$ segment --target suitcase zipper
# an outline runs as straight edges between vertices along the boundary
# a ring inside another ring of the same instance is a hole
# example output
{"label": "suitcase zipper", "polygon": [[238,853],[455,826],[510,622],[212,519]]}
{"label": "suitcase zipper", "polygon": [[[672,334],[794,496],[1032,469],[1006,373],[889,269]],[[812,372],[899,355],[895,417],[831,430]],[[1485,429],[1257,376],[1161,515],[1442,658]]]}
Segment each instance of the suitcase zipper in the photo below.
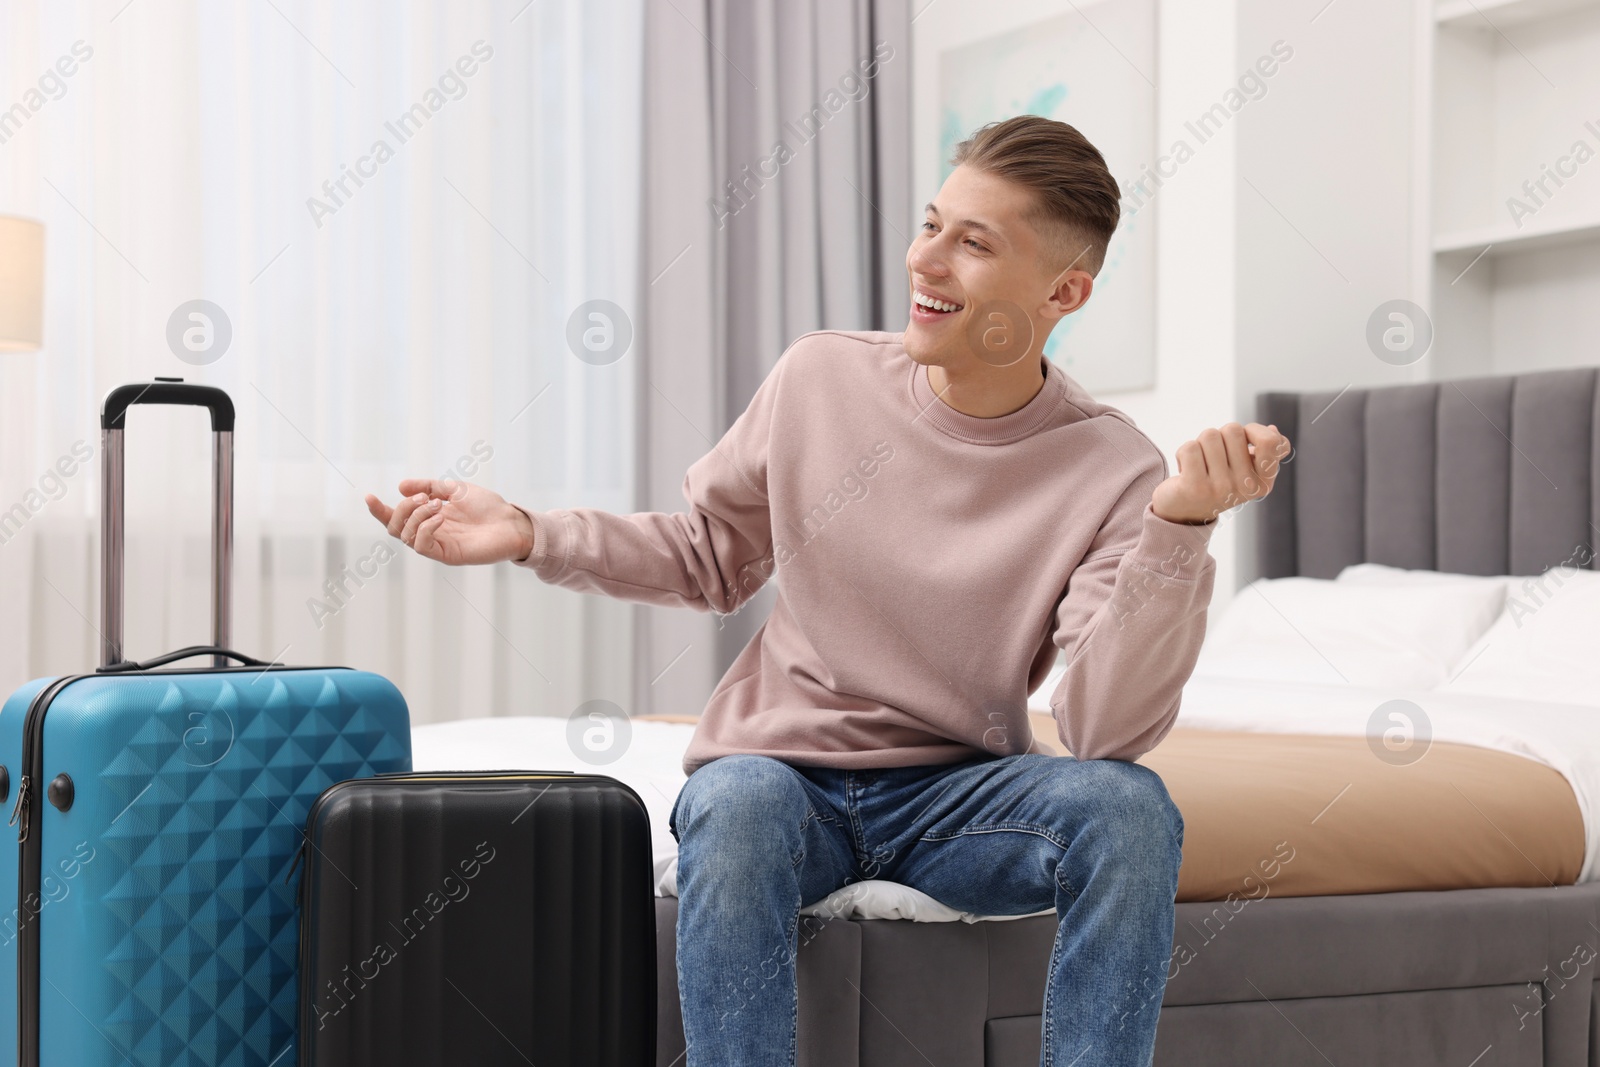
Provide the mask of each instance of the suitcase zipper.
{"label": "suitcase zipper", "polygon": [[531,780],[542,780],[546,778],[579,778],[578,772],[569,771],[550,771],[528,772],[506,771],[447,771],[443,772],[387,772],[356,779],[346,779],[328,786],[313,802],[308,810],[306,827],[302,831],[302,842],[283,882],[286,886],[301,865],[310,844],[310,834],[321,805],[326,797],[340,786],[380,779],[404,779],[412,781]]}
{"label": "suitcase zipper", "polygon": [[20,820],[22,824],[19,834],[18,841],[19,845],[27,841],[27,827],[28,797],[31,787],[31,776],[27,773],[23,773],[20,781],[16,803],[10,818],[7,823],[8,827],[17,824]]}
{"label": "suitcase zipper", "polygon": [[33,778],[42,774],[42,739],[40,726],[45,710],[59,692],[71,683],[89,675],[72,675],[57,679],[43,688],[30,703],[24,719],[22,743],[22,775],[16,802],[7,825],[19,825],[18,844],[25,844],[29,838],[30,814],[31,806],[29,802]]}
{"label": "suitcase zipper", "polygon": [[37,1067],[39,1060],[39,960],[38,911],[29,901],[37,900],[41,882],[42,841],[30,832],[36,815],[31,804],[32,782],[43,775],[42,722],[47,709],[56,696],[74,681],[91,676],[80,674],[60,678],[44,687],[29,705],[24,719],[22,745],[22,777],[11,821],[18,824],[18,861],[17,995],[18,1067]]}
{"label": "suitcase zipper", "polygon": [[333,791],[350,784],[378,780],[408,779],[417,781],[440,780],[505,779],[509,780],[578,777],[578,772],[561,770],[518,771],[514,770],[417,771],[385,772],[361,778],[345,779],[331,784],[314,800],[307,813],[305,841],[309,841],[309,833],[320,807]]}
{"label": "suitcase zipper", "polygon": [[313,802],[308,809],[305,826],[302,832],[302,842],[294,863],[285,879],[284,885],[298,868],[310,843],[310,834],[322,804],[335,791],[344,786],[375,780],[405,779],[415,781],[456,781],[481,779],[498,780],[538,780],[546,778],[579,778],[578,771],[507,771],[441,771],[419,772],[386,772],[361,778],[343,780],[330,784]]}

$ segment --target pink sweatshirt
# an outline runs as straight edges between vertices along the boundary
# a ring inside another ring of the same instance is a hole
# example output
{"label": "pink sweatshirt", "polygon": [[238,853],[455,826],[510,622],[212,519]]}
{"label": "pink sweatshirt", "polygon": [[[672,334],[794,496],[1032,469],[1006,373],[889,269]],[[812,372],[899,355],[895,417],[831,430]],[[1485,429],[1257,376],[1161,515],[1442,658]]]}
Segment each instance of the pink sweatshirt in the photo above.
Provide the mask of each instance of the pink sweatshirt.
{"label": "pink sweatshirt", "polygon": [[684,758],[687,773],[723,755],[753,752],[801,765],[859,768],[936,764],[1022,753],[1033,744],[1026,703],[1065,650],[1068,669],[1049,701],[1064,745],[1078,759],[1136,759],[1166,736],[1201,645],[1216,566],[1206,549],[1214,524],[1188,525],[1161,520],[1148,505],[1168,469],[1162,453],[1122,412],[1096,401],[1048,359],[1044,386],[1022,409],[993,419],[965,415],[938,398],[896,334],[825,331],[803,335],[788,349],[727,433],[685,476],[687,512],[617,515],[586,508],[533,512],[535,547],[524,562],[544,581],[577,591],[722,613],[734,612],[769,578],[779,585],[771,615],[714,689]]}

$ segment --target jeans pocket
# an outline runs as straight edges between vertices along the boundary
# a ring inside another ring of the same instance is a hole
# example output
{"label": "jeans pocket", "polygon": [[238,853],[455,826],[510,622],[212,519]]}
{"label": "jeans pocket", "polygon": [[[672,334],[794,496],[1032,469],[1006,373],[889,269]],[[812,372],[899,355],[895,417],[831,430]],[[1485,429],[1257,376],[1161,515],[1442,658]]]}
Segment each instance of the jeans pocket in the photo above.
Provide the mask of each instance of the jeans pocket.
{"label": "jeans pocket", "polygon": [[668,824],[669,830],[674,839],[681,847],[681,842],[676,825],[676,817],[683,798],[684,790],[680,789],[673,802],[668,818]]}
{"label": "jeans pocket", "polygon": [[973,824],[953,829],[926,832],[919,837],[921,841],[934,843],[951,841],[960,838],[981,835],[1021,834],[1044,839],[1059,849],[1065,850],[1071,844],[1064,840],[1050,827],[1023,821],[1010,820],[990,823]]}
{"label": "jeans pocket", "polygon": [[792,867],[798,867],[805,857],[805,839],[807,831],[813,821],[822,822],[836,822],[831,816],[820,814],[812,806],[808,805],[806,813],[799,827],[798,844],[792,855]]}

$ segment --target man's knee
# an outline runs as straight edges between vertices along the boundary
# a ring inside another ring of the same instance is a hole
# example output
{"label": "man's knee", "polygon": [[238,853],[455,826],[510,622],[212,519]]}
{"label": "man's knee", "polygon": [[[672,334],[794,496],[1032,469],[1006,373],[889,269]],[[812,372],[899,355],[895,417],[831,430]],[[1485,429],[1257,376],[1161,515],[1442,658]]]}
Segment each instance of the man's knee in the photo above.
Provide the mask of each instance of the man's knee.
{"label": "man's knee", "polygon": [[1053,783],[1061,791],[1062,810],[1075,809],[1082,828],[1116,848],[1169,840],[1181,847],[1184,827],[1182,815],[1158,774],[1144,765],[1118,760],[1075,761],[1063,758],[1051,761],[1051,769],[1058,772]]}
{"label": "man's knee", "polygon": [[1164,831],[1181,845],[1183,834],[1183,818],[1159,774],[1144,765],[1118,760],[1091,761],[1099,778],[1097,788],[1104,801],[1105,815],[1127,834],[1144,836]]}
{"label": "man's knee", "polygon": [[696,770],[683,786],[672,814],[672,830],[680,839],[690,832],[737,833],[743,831],[772,833],[792,821],[798,827],[806,811],[807,799],[797,773],[787,765],[770,757],[740,754],[718,758]]}

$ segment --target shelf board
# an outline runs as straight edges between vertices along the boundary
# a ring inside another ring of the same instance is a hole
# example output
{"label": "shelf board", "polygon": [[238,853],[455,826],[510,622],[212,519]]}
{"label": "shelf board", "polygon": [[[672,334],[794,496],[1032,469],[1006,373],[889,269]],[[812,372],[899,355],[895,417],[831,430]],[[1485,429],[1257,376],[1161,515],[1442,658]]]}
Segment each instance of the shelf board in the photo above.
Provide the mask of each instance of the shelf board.
{"label": "shelf board", "polygon": [[1478,27],[1488,31],[1492,27],[1503,28],[1567,13],[1575,10],[1600,8],[1600,3],[1595,0],[1440,0],[1435,9],[1436,22],[1442,26]]}
{"label": "shelf board", "polygon": [[1600,239],[1600,213],[1575,218],[1552,219],[1542,223],[1535,218],[1519,229],[1508,223],[1436,233],[1433,244],[1435,253],[1477,252],[1489,246],[1489,255],[1523,251]]}

